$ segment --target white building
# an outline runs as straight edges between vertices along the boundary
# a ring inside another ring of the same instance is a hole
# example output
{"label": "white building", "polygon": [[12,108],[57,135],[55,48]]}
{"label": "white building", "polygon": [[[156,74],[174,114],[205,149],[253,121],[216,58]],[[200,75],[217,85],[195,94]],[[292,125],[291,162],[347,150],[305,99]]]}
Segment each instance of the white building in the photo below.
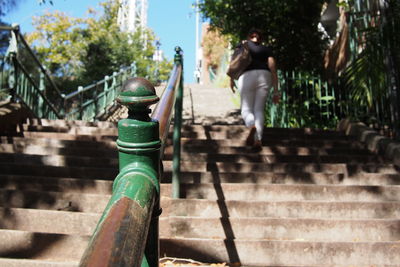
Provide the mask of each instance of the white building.
{"label": "white building", "polygon": [[121,30],[121,31],[134,33],[138,28],[147,28],[147,18],[148,0],[118,0],[120,4],[118,15],[118,24]]}

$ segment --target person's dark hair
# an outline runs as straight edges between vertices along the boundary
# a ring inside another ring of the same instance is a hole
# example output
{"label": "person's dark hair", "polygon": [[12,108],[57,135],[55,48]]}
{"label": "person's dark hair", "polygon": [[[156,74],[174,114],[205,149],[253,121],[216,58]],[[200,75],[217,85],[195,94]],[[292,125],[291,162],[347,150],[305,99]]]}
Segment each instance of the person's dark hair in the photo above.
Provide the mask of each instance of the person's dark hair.
{"label": "person's dark hair", "polygon": [[263,40],[264,40],[263,32],[259,29],[255,28],[251,28],[253,29],[249,29],[251,30],[249,31],[247,36],[249,37],[253,34],[255,33],[255,34],[259,35],[260,39]]}

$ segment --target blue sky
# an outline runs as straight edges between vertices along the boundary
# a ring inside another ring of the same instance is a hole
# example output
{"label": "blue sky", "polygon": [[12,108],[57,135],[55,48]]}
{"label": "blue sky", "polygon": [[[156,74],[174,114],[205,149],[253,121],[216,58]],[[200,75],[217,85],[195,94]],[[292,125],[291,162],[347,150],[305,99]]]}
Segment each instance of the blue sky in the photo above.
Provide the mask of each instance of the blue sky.
{"label": "blue sky", "polygon": [[[161,42],[161,48],[168,59],[173,59],[174,51],[175,46],[179,45],[184,50],[184,75],[185,83],[191,83],[194,81],[193,76],[195,61],[195,26],[196,28],[195,14],[192,5],[196,0],[148,0],[149,7],[148,10],[148,27],[152,29]],[[86,12],[89,7],[98,8],[98,4],[102,0],[53,0],[53,6],[49,4],[39,5],[37,0],[21,0],[19,5],[16,9],[11,11],[4,19],[7,22],[20,24],[22,32],[32,32],[31,17],[41,15],[45,11],[59,10],[64,12],[71,16],[78,17],[86,17]]]}

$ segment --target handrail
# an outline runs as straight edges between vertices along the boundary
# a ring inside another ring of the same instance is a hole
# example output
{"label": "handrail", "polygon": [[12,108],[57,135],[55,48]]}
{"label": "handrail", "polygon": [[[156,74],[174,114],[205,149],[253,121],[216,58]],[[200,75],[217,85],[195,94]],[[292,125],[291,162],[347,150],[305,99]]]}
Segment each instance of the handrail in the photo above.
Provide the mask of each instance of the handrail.
{"label": "handrail", "polygon": [[[12,66],[14,72],[13,85],[9,84],[11,94],[18,90],[23,90],[25,94],[18,98],[27,103],[29,108],[31,108],[35,115],[42,118],[45,117],[49,119],[60,118],[72,120],[76,119],[89,120],[94,120],[101,115],[114,103],[115,95],[122,85],[122,81],[136,74],[136,67],[134,63],[127,67],[121,68],[118,72],[114,72],[111,77],[107,76],[102,80],[85,87],[78,86],[77,90],[66,95],[61,92],[52,79],[46,69],[29,46],[21,33],[18,25],[14,24],[13,26],[0,26],[0,30],[11,31],[11,36],[10,45],[7,54],[7,58],[10,64],[15,64],[18,57],[20,46],[25,50],[38,71],[35,75],[28,75],[27,71],[23,70],[28,78],[29,86],[24,85],[19,82],[17,75],[22,64],[16,66]],[[42,107],[32,106],[26,98],[33,98],[38,95],[39,97],[43,96],[40,100]],[[35,110],[51,110],[51,113],[36,113]],[[36,77],[38,73],[41,77]],[[107,84],[111,81],[111,85]]]}
{"label": "handrail", "polygon": [[182,76],[183,68],[181,50],[177,46],[174,66],[166,89],[153,114],[153,120],[147,115],[150,111],[148,107],[159,100],[151,83],[142,78],[131,78],[124,83],[122,91],[116,100],[122,104],[127,106],[129,110],[127,119],[120,120],[118,124],[118,136],[117,145],[119,152],[119,167],[120,171],[113,183],[113,194],[96,228],[80,262],[80,266],[158,266],[159,249],[158,230],[158,217],[160,213],[160,185],[159,180],[162,173],[161,163],[162,152],[161,148],[166,141],[172,110],[173,103],[179,103],[179,99],[174,101],[175,95],[182,95],[175,89],[181,90],[183,81]]}
{"label": "handrail", "polygon": [[182,70],[182,65],[175,65],[173,69],[171,77],[164,91],[163,96],[158,104],[154,110],[151,116],[153,119],[159,121],[160,125],[159,130],[160,128],[160,139],[165,140],[168,134],[169,130],[170,120],[171,122],[172,109],[175,103],[175,99],[176,99],[175,95],[178,90],[179,82],[181,78]]}

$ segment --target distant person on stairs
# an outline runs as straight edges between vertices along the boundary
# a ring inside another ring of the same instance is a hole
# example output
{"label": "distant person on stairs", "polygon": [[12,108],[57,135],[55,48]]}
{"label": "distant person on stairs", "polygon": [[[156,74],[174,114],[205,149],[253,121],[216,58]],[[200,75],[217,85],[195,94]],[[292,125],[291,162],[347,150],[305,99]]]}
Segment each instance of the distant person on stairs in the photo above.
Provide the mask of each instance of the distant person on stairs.
{"label": "distant person on stairs", "polygon": [[[275,87],[274,88],[273,103],[278,103],[280,99],[280,95],[278,91],[278,81],[274,57],[271,49],[262,44],[262,35],[261,30],[254,29],[250,30],[247,38],[248,46],[252,60],[250,64],[239,77],[238,82],[238,88],[241,98],[241,114],[246,125],[250,130],[246,142],[247,144],[256,148],[261,148],[264,125],[264,116],[266,100],[271,86]],[[231,80],[231,86],[233,89],[233,80]]]}

